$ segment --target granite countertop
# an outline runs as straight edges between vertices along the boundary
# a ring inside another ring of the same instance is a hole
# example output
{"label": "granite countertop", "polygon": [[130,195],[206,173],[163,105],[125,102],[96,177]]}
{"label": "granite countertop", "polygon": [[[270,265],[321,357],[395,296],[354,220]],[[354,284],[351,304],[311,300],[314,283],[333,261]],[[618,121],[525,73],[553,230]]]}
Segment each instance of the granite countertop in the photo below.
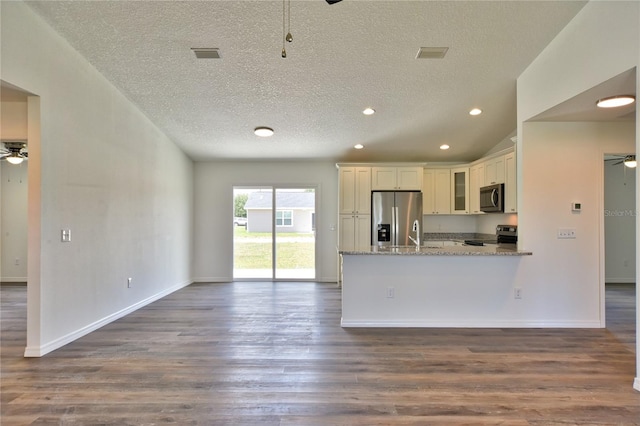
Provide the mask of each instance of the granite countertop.
{"label": "granite countertop", "polygon": [[471,246],[470,245],[439,247],[435,248],[422,246],[419,249],[414,246],[394,246],[390,247],[374,246],[363,247],[351,250],[340,250],[339,253],[343,255],[400,255],[404,256],[408,255],[413,256],[527,256],[533,253],[529,251],[521,251],[517,250],[516,246],[511,244],[501,244],[499,245]]}
{"label": "granite countertop", "polygon": [[455,241],[462,242],[466,240],[472,240],[483,241],[487,243],[497,243],[497,238],[495,234],[475,233],[450,233],[452,232],[445,233],[440,232],[436,233],[423,233],[423,241]]}

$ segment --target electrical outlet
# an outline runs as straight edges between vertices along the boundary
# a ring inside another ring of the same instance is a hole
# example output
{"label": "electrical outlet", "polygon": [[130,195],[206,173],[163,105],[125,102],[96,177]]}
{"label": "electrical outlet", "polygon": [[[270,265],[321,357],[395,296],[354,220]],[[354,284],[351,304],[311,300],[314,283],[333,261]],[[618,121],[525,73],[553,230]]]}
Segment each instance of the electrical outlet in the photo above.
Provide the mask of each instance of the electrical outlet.
{"label": "electrical outlet", "polygon": [[132,286],[132,279],[130,276],[127,280],[127,288],[131,288]]}
{"label": "electrical outlet", "polygon": [[628,259],[624,259],[623,264],[624,267],[628,267],[629,262]]}
{"label": "electrical outlet", "polygon": [[557,233],[557,238],[560,239],[575,239],[576,237],[576,229],[574,228],[558,228]]}
{"label": "electrical outlet", "polygon": [[14,266],[15,264],[15,266],[19,266],[20,264],[20,260],[19,258],[15,258]]}
{"label": "electrical outlet", "polygon": [[517,299],[522,299],[522,289],[520,288],[514,288],[514,298]]}
{"label": "electrical outlet", "polygon": [[61,241],[64,242],[71,242],[71,230],[69,229],[62,229],[61,232]]}
{"label": "electrical outlet", "polygon": [[394,287],[388,287],[387,290],[387,298],[394,298],[395,296],[395,291]]}

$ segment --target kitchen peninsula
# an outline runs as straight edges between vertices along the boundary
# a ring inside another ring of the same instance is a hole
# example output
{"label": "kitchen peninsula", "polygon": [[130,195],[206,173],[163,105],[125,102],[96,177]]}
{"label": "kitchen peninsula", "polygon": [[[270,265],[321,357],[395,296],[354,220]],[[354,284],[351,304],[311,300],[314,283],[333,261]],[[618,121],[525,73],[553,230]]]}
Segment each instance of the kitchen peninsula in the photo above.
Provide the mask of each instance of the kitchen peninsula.
{"label": "kitchen peninsula", "polygon": [[516,322],[520,290],[517,286],[516,273],[522,258],[533,253],[519,250],[514,247],[505,248],[497,245],[485,246],[470,246],[463,245],[432,248],[411,246],[401,247],[363,247],[351,250],[340,250],[342,278],[342,315],[341,326],[346,327],[517,327],[522,325]]}

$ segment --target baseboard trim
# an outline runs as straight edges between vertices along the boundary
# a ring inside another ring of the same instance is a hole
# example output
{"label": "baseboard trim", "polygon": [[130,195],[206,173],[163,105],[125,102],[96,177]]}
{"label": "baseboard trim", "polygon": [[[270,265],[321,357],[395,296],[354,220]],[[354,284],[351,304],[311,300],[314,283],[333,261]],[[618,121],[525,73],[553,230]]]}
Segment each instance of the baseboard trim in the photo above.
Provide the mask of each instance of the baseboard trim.
{"label": "baseboard trim", "polygon": [[196,277],[198,278],[193,278],[193,282],[196,283],[220,282],[231,282],[234,280],[230,277]]}
{"label": "baseboard trim", "polygon": [[633,386],[635,390],[640,391],[640,377],[636,377],[634,381],[634,385]]}
{"label": "baseboard trim", "polygon": [[605,278],[605,283],[608,284],[632,284],[636,282],[635,277],[631,278]]}
{"label": "baseboard trim", "polygon": [[40,346],[28,346],[25,348],[24,357],[41,357],[94,331],[139,309],[162,298],[191,284],[191,280],[177,284],[171,287],[121,310],[116,312],[66,335]]}
{"label": "baseboard trim", "polygon": [[525,321],[521,320],[517,321],[508,320],[486,321],[445,321],[411,320],[349,320],[341,319],[341,327],[346,328],[603,328],[599,321],[560,321],[556,322],[542,321]]}
{"label": "baseboard trim", "polygon": [[1,283],[26,283],[27,281],[27,277],[2,277],[0,280]]}

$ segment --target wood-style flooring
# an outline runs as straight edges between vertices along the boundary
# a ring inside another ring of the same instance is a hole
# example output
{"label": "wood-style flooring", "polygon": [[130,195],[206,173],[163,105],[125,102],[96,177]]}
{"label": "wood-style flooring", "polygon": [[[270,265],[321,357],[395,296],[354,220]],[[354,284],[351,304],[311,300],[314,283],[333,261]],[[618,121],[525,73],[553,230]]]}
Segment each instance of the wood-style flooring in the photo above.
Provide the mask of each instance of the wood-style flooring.
{"label": "wood-style flooring", "polygon": [[341,329],[340,324],[340,290],[331,283],[259,283],[194,284],[39,359],[23,357],[26,335],[26,287],[1,286],[1,425],[13,425],[491,425],[640,425],[640,393],[632,389],[635,372],[635,302],[633,285],[616,285],[607,287],[609,329]]}

